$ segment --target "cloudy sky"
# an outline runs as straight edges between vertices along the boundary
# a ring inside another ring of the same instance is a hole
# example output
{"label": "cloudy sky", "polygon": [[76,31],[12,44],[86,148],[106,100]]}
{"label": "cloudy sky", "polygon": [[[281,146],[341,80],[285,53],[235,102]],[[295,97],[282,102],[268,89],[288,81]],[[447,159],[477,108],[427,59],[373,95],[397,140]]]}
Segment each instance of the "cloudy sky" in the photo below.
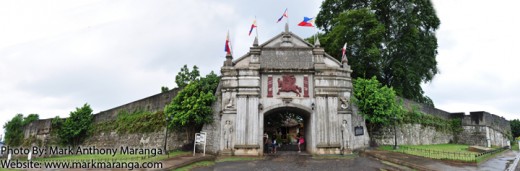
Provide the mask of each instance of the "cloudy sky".
{"label": "cloudy sky", "polygon": [[[305,16],[316,16],[322,1],[278,0],[246,1],[234,0],[155,0],[150,1],[128,0],[84,0],[26,1],[0,1],[0,124],[2,125],[18,113],[25,114],[38,113],[41,118],[51,118],[58,115],[62,117],[68,116],[69,112],[86,103],[90,104],[95,113],[159,93],[161,86],[175,87],[174,76],[184,64],[197,65],[203,75],[213,71],[218,72],[225,58],[223,50],[226,33],[229,29],[235,58],[246,53],[254,38],[247,35],[250,26],[256,15],[260,44],[283,31],[283,24],[275,22],[288,7],[290,30],[303,38],[311,36],[316,30],[295,26]],[[519,47],[520,29],[518,21],[520,14],[517,9],[520,4],[518,0],[498,0],[493,2],[482,0],[433,0],[441,24],[437,34],[439,46],[437,59],[440,72],[432,82],[422,85],[427,95],[431,97],[438,108],[451,112],[487,111],[511,119],[520,118],[520,77],[514,69],[520,61],[516,51]]]}

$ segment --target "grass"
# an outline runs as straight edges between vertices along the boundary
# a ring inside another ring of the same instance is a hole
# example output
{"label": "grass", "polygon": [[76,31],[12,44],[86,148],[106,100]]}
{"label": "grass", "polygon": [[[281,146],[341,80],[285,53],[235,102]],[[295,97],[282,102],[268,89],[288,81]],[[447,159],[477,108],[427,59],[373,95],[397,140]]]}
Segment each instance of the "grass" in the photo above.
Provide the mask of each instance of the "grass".
{"label": "grass", "polygon": [[263,157],[244,157],[234,156],[230,156],[228,157],[221,157],[216,160],[216,162],[220,162],[237,161],[246,161],[257,160],[261,160],[265,158]]}
{"label": "grass", "polygon": [[512,143],[511,149],[514,150],[518,151],[519,149],[519,147],[518,142],[515,141],[513,142]]}
{"label": "grass", "polygon": [[15,171],[18,169],[12,169],[0,168],[0,171]]}
{"label": "grass", "polygon": [[202,162],[197,162],[180,168],[176,169],[173,170],[177,171],[188,171],[198,167],[207,167],[212,166],[216,163],[213,161],[200,161]]}
{"label": "grass", "polygon": [[[494,156],[499,153],[487,154],[481,157],[476,157],[477,152],[468,151],[469,145],[455,144],[437,144],[435,145],[401,145],[397,152],[419,156],[436,159],[449,160],[461,161],[466,162],[476,162],[478,163],[486,160]],[[394,151],[393,150],[392,146],[382,146],[378,149],[390,151]]]}
{"label": "grass", "polygon": [[421,149],[434,150],[450,152],[469,153],[479,154],[475,152],[468,151],[469,145],[457,144],[435,144],[433,145],[401,145],[404,147],[416,148]]}
{"label": "grass", "polygon": [[351,153],[353,154],[339,155],[313,155],[312,158],[315,159],[352,159],[358,157],[358,154],[356,153]]}

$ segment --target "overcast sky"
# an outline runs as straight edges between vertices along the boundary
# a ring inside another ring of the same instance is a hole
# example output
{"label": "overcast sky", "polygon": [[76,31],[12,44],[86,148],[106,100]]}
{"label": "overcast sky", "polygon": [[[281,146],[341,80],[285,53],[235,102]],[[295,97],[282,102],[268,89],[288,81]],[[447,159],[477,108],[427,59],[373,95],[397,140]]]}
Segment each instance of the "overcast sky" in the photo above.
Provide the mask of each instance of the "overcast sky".
{"label": "overcast sky", "polygon": [[[154,1],[128,0],[101,0],[23,1],[0,1],[0,124],[2,125],[18,113],[27,114],[38,113],[40,118],[65,117],[76,108],[88,102],[96,113],[159,93],[161,86],[175,87],[174,79],[176,74],[184,64],[197,65],[203,76],[213,70],[218,74],[225,58],[224,47],[226,32],[230,31],[235,59],[246,54],[255,37],[246,35],[256,15],[260,44],[283,31],[283,24],[275,22],[288,7],[290,30],[303,38],[310,37],[316,30],[295,26],[306,16],[311,17],[317,15],[321,1],[279,0],[246,1],[234,0],[158,0]],[[432,82],[423,85],[426,94],[432,98],[437,108],[452,112],[486,111],[511,119],[520,118],[520,77],[515,69],[520,62],[518,52],[520,35],[519,12],[520,1],[514,0],[433,0],[434,5],[441,22],[437,35],[439,47],[437,59],[440,72]]]}

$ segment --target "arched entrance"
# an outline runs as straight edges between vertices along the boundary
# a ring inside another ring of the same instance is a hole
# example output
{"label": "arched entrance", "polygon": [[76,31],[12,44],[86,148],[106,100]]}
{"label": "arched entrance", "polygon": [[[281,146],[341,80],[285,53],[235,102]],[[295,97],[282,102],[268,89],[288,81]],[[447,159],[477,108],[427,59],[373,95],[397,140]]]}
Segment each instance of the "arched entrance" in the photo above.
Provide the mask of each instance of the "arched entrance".
{"label": "arched entrance", "polygon": [[262,150],[264,153],[269,152],[269,148],[265,145],[265,134],[269,135],[268,141],[272,141],[272,138],[276,138],[277,142],[281,146],[278,146],[277,151],[298,151],[297,142],[297,135],[304,136],[305,142],[301,147],[301,151],[305,151],[310,152],[311,149],[306,147],[310,147],[309,143],[312,136],[311,122],[312,114],[311,115],[312,110],[308,110],[304,109],[294,106],[282,106],[266,110],[263,115],[262,124]]}
{"label": "arched entrance", "polygon": [[[299,132],[303,133],[305,140],[305,151],[312,154],[340,154],[342,136],[340,132],[342,121],[347,120],[350,140],[349,149],[357,149],[365,147],[368,142],[368,134],[353,134],[355,127],[363,129],[365,125],[362,116],[357,115],[355,110],[349,106],[352,89],[352,83],[350,75],[352,71],[345,61],[340,62],[324,52],[318,41],[313,45],[289,31],[287,24],[285,31],[262,44],[258,43],[257,38],[246,55],[234,60],[232,55],[228,53],[221,69],[222,77],[217,91],[221,93],[218,100],[219,103],[214,105],[214,116],[215,124],[206,127],[206,131],[214,133],[207,135],[215,142],[209,148],[224,155],[263,155],[264,148],[263,133],[268,131],[273,135],[286,136],[279,142],[286,143],[295,143],[293,138],[294,134]],[[273,128],[272,124],[263,120],[286,118],[290,114],[297,121],[296,125],[289,123]]]}

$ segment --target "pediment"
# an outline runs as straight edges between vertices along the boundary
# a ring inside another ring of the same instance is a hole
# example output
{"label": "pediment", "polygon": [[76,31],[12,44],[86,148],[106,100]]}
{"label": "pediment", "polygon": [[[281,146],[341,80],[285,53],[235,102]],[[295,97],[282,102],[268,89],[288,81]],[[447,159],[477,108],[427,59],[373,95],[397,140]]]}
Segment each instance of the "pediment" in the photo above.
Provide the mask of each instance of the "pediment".
{"label": "pediment", "polygon": [[313,45],[309,43],[300,37],[291,32],[282,32],[261,45],[259,46],[262,48],[309,48],[313,49]]}

